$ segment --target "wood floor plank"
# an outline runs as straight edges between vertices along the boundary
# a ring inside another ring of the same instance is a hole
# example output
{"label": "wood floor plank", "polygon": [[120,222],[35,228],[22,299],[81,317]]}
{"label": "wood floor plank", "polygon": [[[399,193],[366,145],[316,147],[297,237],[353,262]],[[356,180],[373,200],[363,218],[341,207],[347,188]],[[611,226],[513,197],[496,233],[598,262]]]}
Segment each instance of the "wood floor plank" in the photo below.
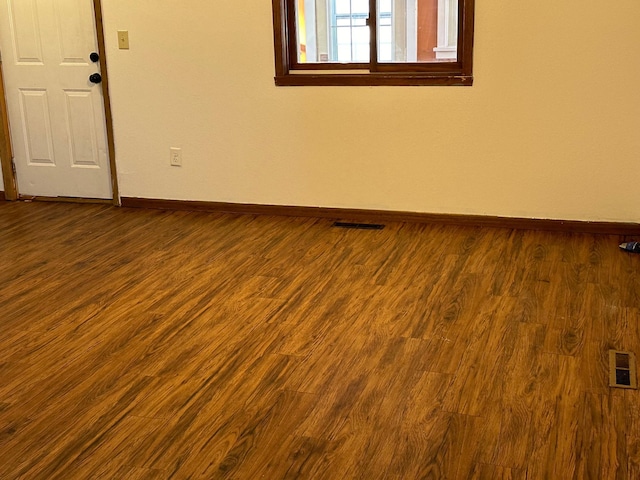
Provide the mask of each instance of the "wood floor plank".
{"label": "wood floor plank", "polygon": [[[631,412],[632,413],[630,417],[625,419],[628,425],[625,425],[626,439],[626,451],[628,459],[627,468],[629,478],[640,478],[640,417],[637,410]],[[629,397],[637,397],[638,392],[634,392],[628,391],[629,395],[625,397],[625,402],[628,410],[634,410],[628,407],[631,404],[637,405],[637,398],[635,398],[629,401]]]}
{"label": "wood floor plank", "polygon": [[516,480],[520,479],[524,480],[527,478],[524,472],[522,471],[486,464],[476,464],[474,469],[469,479],[478,480]]}
{"label": "wood floor plank", "polygon": [[391,223],[379,231],[333,229],[331,220],[124,209],[103,205],[2,202],[0,212],[0,479],[100,478],[367,479],[525,479],[640,478],[640,392],[608,387],[608,349],[640,351],[640,257],[618,250],[619,237],[472,227]]}
{"label": "wood floor plank", "polygon": [[625,419],[623,408],[623,397],[614,395],[600,395],[589,393],[585,393],[582,404],[583,409],[578,432],[578,446],[584,453],[577,458],[576,478],[601,478],[624,479],[629,478],[626,428],[628,423]]}

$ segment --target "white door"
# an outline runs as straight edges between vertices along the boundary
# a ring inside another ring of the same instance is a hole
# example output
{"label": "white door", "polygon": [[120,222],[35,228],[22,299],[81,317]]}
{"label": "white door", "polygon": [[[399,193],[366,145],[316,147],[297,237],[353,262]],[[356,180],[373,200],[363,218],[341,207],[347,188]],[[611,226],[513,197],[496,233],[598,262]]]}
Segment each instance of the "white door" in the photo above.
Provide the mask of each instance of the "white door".
{"label": "white door", "polygon": [[111,180],[107,149],[104,107],[101,85],[89,81],[91,75],[99,72],[99,64],[91,61],[90,55],[98,50],[92,0],[0,0],[0,45],[5,81],[7,102],[19,193],[23,195],[112,199]]}

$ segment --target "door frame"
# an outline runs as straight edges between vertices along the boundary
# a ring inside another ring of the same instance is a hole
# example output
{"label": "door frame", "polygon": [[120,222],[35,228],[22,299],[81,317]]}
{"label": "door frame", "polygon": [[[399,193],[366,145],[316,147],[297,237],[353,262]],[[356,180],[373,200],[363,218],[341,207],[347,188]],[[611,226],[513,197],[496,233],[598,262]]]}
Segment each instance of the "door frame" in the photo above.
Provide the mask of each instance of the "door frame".
{"label": "door frame", "polygon": [[4,82],[2,70],[2,59],[0,56],[0,153],[1,167],[4,185],[4,199],[12,201],[18,199],[16,181],[13,169],[13,157],[8,120],[8,114],[4,89]]}
{"label": "door frame", "polygon": [[[102,78],[101,85],[103,96],[108,154],[109,159],[112,193],[112,204],[120,206],[120,199],[117,178],[115,151],[115,144],[113,128],[113,121],[109,91],[109,83],[106,60],[106,50],[103,26],[101,0],[93,0],[94,18],[98,48],[100,69]],[[0,161],[3,175],[5,200],[16,200],[21,197],[17,189],[17,181],[14,167],[8,117],[2,72],[2,60],[0,57]],[[66,196],[64,200],[70,200]],[[76,199],[81,202],[82,198]]]}

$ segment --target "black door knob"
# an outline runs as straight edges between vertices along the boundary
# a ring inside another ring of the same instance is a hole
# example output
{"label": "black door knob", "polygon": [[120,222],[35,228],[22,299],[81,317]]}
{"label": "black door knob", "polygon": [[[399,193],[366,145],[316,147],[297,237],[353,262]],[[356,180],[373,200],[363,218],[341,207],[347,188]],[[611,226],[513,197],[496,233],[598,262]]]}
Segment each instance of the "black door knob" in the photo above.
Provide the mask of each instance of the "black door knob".
{"label": "black door knob", "polygon": [[90,60],[95,63],[99,62],[100,58],[99,54],[96,52],[94,52],[90,54]]}
{"label": "black door knob", "polygon": [[89,80],[91,83],[98,84],[102,82],[102,78],[100,74],[99,73],[95,73],[91,75],[90,74]]}

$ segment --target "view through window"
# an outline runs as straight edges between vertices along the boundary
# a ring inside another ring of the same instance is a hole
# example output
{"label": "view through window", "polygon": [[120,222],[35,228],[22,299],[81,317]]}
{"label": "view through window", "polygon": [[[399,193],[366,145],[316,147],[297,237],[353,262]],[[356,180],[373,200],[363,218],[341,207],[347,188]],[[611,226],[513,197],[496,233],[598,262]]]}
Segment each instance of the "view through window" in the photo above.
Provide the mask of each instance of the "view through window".
{"label": "view through window", "polygon": [[[381,63],[392,62],[455,62],[457,58],[458,20],[458,0],[377,0],[377,61]],[[302,64],[325,63],[367,63],[370,59],[370,0],[298,0],[296,5],[297,41],[298,62]]]}

